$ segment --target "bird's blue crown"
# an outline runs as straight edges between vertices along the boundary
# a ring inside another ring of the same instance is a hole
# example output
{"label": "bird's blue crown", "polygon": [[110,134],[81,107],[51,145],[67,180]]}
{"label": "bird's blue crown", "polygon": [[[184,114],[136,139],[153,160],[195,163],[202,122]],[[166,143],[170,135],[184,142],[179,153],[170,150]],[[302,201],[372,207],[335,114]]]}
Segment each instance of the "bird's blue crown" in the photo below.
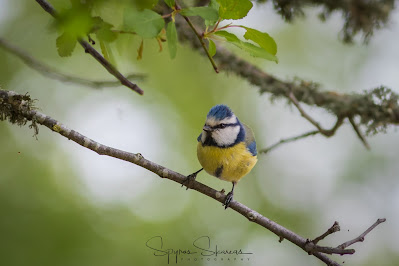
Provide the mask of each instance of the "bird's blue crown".
{"label": "bird's blue crown", "polygon": [[217,119],[218,120],[222,120],[229,117],[233,116],[233,113],[229,107],[225,105],[217,105],[213,107],[212,107],[207,115],[208,119],[209,117],[213,117]]}

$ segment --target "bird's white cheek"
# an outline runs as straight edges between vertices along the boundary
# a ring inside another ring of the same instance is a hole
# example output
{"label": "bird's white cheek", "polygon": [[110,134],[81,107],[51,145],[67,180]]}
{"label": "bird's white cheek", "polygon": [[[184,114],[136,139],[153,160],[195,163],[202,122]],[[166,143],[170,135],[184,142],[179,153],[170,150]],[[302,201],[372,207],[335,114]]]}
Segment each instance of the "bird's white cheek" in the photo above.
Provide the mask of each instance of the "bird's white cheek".
{"label": "bird's white cheek", "polygon": [[229,127],[219,130],[215,131],[212,133],[212,137],[216,143],[220,146],[228,146],[234,144],[234,143],[236,140],[240,130],[240,127],[238,126],[236,127]]}

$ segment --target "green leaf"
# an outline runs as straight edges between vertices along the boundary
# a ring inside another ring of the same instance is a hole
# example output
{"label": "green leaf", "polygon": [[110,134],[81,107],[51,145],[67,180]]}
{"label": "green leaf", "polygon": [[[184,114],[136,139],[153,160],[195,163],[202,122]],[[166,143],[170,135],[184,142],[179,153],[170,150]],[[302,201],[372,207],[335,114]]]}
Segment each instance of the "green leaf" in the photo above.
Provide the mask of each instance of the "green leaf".
{"label": "green leaf", "polygon": [[175,0],[164,0],[165,3],[171,8],[173,8],[175,5]]}
{"label": "green leaf", "polygon": [[246,42],[242,42],[242,48],[241,46],[237,46],[239,47],[246,51],[251,55],[255,57],[263,58],[270,61],[274,61],[274,62],[278,63],[278,59],[276,56],[269,53],[263,49],[252,44],[253,43]]}
{"label": "green leaf", "polygon": [[218,0],[211,0],[209,4],[209,7],[211,7],[217,10],[219,10],[220,5],[219,4],[217,1]]}
{"label": "green leaf", "polygon": [[227,41],[234,43],[235,42],[241,42],[237,36],[229,32],[221,30],[222,31],[216,31],[214,34],[225,38]]}
{"label": "green leaf", "polygon": [[255,29],[249,28],[244,26],[240,26],[246,29],[246,33],[244,34],[244,38],[248,40],[251,40],[256,43],[262,48],[271,54],[276,55],[277,51],[277,47],[276,43],[272,37],[268,34],[263,32],[261,32]]}
{"label": "green leaf", "polygon": [[69,9],[61,11],[59,15],[57,16],[56,25],[59,30],[61,30],[71,36],[73,36],[76,38],[82,37],[86,35],[90,32],[94,25],[95,19],[91,17],[89,10],[85,6],[81,5],[73,5],[73,7]]}
{"label": "green leaf", "polygon": [[219,14],[220,18],[225,19],[240,19],[246,16],[249,11],[253,6],[253,4],[248,0],[217,0],[220,6],[219,9]]}
{"label": "green leaf", "polygon": [[113,27],[113,25],[104,21],[103,20],[101,17],[94,17],[93,20],[94,22],[93,31],[96,35],[99,40],[107,42],[112,42],[117,38],[117,34],[111,30]]}
{"label": "green leaf", "polygon": [[208,27],[211,26],[215,24],[219,18],[219,4],[215,1],[217,0],[211,0],[208,7],[212,8],[218,13],[218,17],[216,19],[212,20],[205,20],[205,24],[207,28]]}
{"label": "green leaf", "polygon": [[99,40],[102,40],[106,42],[113,42],[117,37],[117,33],[111,31],[112,25],[110,28],[104,27],[96,31],[96,35]]}
{"label": "green leaf", "polygon": [[[138,8],[139,10],[150,9],[154,8],[154,7],[158,2],[158,0],[131,0],[128,2],[132,2],[130,4],[133,6]],[[122,2],[120,1],[115,1],[118,2]],[[107,1],[110,2],[112,1]],[[99,2],[101,2],[100,0]]]}
{"label": "green leaf", "polygon": [[176,27],[174,22],[169,22],[168,24],[166,33],[170,58],[173,59],[175,58],[177,50],[177,34]]}
{"label": "green leaf", "polygon": [[208,20],[215,20],[215,21],[219,19],[218,11],[211,7],[188,7],[190,8],[181,9],[180,13],[185,16],[201,16],[203,19]]}
{"label": "green leaf", "polygon": [[215,43],[211,40],[209,38],[209,41],[208,50],[211,57],[213,57],[216,53],[216,47]]}
{"label": "green leaf", "polygon": [[276,56],[268,52],[262,48],[254,45],[248,42],[241,41],[237,36],[233,34],[226,31],[218,31],[214,33],[214,34],[218,36],[224,37],[227,41],[252,55],[252,56],[257,57],[263,58],[278,63],[278,60]]}
{"label": "green leaf", "polygon": [[124,15],[124,26],[126,30],[132,30],[138,35],[144,38],[155,38],[164,27],[165,23],[163,18],[158,14],[152,10],[146,9],[142,11],[137,11],[130,8],[125,10]]}
{"label": "green leaf", "polygon": [[56,40],[56,44],[58,53],[61,57],[66,57],[71,56],[72,53],[75,48],[77,41],[76,37],[72,35],[65,33],[61,34]]}

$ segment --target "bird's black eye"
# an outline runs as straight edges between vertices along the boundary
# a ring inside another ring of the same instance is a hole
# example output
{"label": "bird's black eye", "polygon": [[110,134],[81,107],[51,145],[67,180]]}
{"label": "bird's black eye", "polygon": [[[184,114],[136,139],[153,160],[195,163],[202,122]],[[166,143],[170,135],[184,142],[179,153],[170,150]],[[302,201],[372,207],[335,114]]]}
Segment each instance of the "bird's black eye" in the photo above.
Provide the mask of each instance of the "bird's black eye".
{"label": "bird's black eye", "polygon": [[226,126],[226,124],[223,124],[223,123],[218,126],[221,128],[225,128]]}

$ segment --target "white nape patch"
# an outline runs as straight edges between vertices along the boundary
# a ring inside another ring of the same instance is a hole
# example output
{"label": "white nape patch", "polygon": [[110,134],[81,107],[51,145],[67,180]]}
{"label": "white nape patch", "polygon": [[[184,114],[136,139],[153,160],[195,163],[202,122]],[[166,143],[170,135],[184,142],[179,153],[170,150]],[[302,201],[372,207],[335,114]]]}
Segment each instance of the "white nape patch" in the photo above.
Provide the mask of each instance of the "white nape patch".
{"label": "white nape patch", "polygon": [[238,125],[236,126],[230,126],[222,129],[218,129],[212,132],[212,137],[219,147],[220,146],[227,146],[231,145],[235,142],[240,131],[240,126]]}
{"label": "white nape patch", "polygon": [[225,124],[232,124],[237,123],[237,118],[234,114],[230,117],[226,118],[222,120],[218,120],[214,117],[211,117],[207,118],[206,123],[206,125],[208,125],[212,127],[222,123]]}

